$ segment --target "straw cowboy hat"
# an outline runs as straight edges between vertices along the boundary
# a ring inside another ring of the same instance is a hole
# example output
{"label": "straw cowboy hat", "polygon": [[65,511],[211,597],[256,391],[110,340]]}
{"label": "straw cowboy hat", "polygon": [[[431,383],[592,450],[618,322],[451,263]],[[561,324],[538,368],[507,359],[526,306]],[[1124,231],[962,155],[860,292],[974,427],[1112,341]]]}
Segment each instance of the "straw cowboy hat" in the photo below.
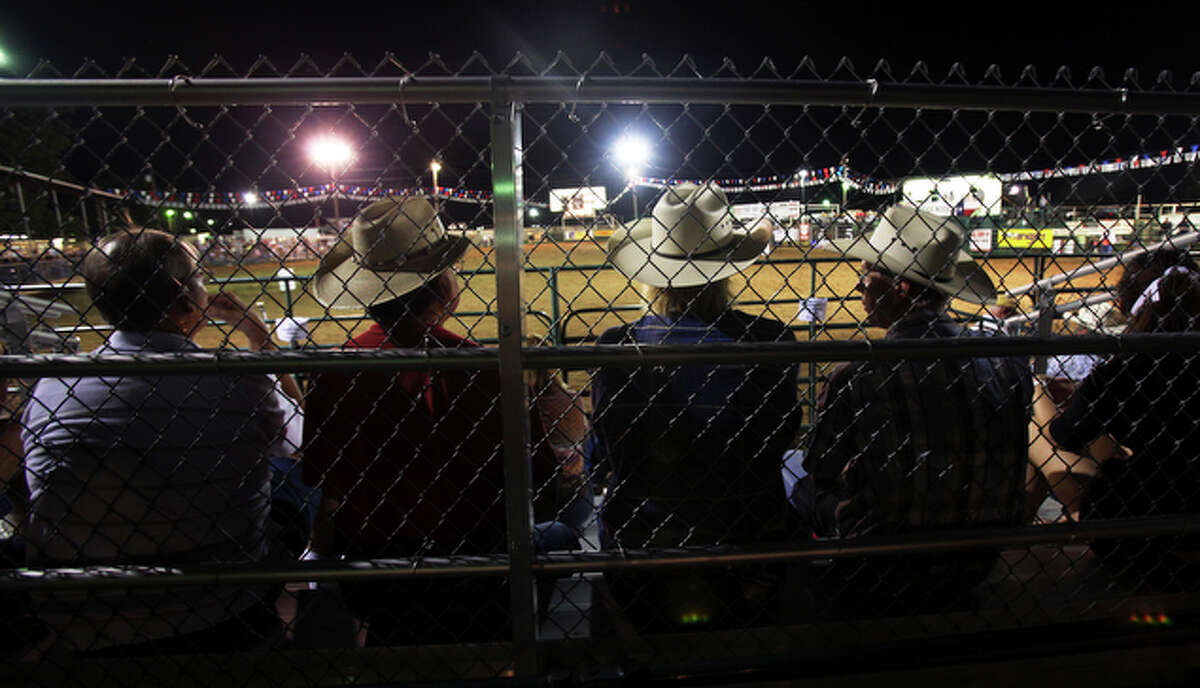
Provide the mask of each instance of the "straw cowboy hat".
{"label": "straw cowboy hat", "polygon": [[607,244],[608,261],[630,279],[656,287],[680,287],[699,286],[729,277],[752,264],[769,244],[770,232],[765,227],[749,232],[736,229],[725,193],[715,184],[682,183],[668,188],[657,201],[649,217],[640,219],[629,228],[614,231]]}
{"label": "straw cowboy hat", "polygon": [[471,243],[465,236],[447,234],[432,204],[423,197],[386,198],[370,204],[358,214],[336,244],[322,259],[313,277],[316,296],[326,307],[363,307],[390,300],[415,290],[457,261]]}
{"label": "straw cowboy hat", "polygon": [[860,259],[914,282],[931,286],[951,296],[982,305],[991,301],[996,297],[995,287],[984,271],[963,248],[966,243],[966,230],[953,218],[925,212],[906,206],[893,206],[885,211],[871,235],[824,242],[820,248],[849,257]]}
{"label": "straw cowboy hat", "polygon": [[1018,305],[1018,301],[1010,294],[1006,292],[999,292],[992,301],[992,305],[1008,308],[1016,308]]}

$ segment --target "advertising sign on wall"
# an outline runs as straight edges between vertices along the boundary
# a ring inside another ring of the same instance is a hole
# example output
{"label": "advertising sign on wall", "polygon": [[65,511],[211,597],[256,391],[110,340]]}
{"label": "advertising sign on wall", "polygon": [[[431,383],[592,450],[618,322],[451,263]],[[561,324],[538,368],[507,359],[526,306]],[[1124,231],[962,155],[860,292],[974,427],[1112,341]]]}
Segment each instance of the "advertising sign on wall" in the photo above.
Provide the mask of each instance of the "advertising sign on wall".
{"label": "advertising sign on wall", "polygon": [[993,231],[990,229],[976,229],[971,231],[970,240],[970,250],[977,252],[988,252],[992,250],[993,246]]}
{"label": "advertising sign on wall", "polygon": [[1014,228],[1016,229],[1002,229],[997,231],[996,242],[996,248],[1017,248],[1026,249],[1030,248],[1051,249],[1053,245],[1054,233],[1052,229]]}
{"label": "advertising sign on wall", "polygon": [[968,175],[963,176],[905,179],[901,185],[901,203],[940,215],[986,216],[1000,213],[1003,190],[1003,184],[998,178],[988,175]]}
{"label": "advertising sign on wall", "polygon": [[562,213],[569,219],[594,218],[598,212],[605,210],[607,203],[606,188],[602,186],[559,188],[550,190],[550,211],[554,213]]}

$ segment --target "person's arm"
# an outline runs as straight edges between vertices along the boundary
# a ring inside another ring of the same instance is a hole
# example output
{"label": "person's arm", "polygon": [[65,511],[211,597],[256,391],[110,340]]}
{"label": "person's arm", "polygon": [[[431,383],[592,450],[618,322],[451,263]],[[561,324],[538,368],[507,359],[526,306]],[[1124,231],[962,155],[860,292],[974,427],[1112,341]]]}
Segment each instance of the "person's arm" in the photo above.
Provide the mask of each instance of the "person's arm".
{"label": "person's arm", "polygon": [[335,516],[343,503],[345,486],[343,473],[353,473],[352,469],[343,464],[343,452],[351,451],[352,437],[356,426],[340,421],[337,415],[350,383],[341,375],[317,374],[312,377],[309,387],[309,403],[305,414],[301,460],[302,479],[304,484],[321,488],[322,499],[313,522],[308,551],[320,558],[332,558],[340,555]]}
{"label": "person's arm", "polygon": [[809,495],[796,495],[794,490],[792,502],[799,508],[806,504],[812,512],[801,514],[820,535],[833,535],[836,510],[842,491],[842,477],[848,463],[855,453],[853,438],[854,411],[850,398],[850,383],[851,369],[845,364],[838,366],[830,375],[818,398],[813,425],[807,436],[803,466],[807,476],[796,484],[796,491],[810,491]]}
{"label": "person's arm", "polygon": [[1117,362],[1107,362],[1096,368],[1095,372],[1078,385],[1065,409],[1047,422],[1044,431],[1054,445],[1072,452],[1085,452],[1090,444],[1107,432],[1121,432],[1122,428],[1114,427],[1122,416],[1122,397],[1128,400],[1130,389],[1123,393],[1119,388],[1122,384],[1122,377]]}
{"label": "person's arm", "polygon": [[[247,339],[250,351],[273,351],[279,349],[271,338],[269,329],[263,320],[249,308],[234,294],[227,292],[221,292],[211,296],[206,311],[207,317],[231,323],[235,331],[242,333]],[[299,405],[303,406],[303,395],[293,375],[289,374],[281,374],[277,376],[282,391]]]}

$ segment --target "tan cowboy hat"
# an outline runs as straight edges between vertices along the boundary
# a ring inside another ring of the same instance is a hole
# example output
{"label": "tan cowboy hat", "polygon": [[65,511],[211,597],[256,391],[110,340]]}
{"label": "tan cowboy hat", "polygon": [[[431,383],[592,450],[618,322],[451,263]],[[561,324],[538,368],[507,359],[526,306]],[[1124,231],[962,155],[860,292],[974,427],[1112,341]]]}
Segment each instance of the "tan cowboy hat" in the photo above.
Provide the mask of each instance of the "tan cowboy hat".
{"label": "tan cowboy hat", "polygon": [[363,307],[390,300],[415,290],[455,263],[470,245],[470,240],[464,236],[447,234],[432,204],[423,197],[386,198],[370,204],[359,213],[320,264],[313,277],[316,297],[327,307]]}
{"label": "tan cowboy hat", "polygon": [[983,269],[963,248],[966,243],[966,230],[951,217],[937,215],[906,206],[892,206],[885,211],[873,232],[868,236],[823,242],[819,248],[846,256],[863,260],[914,282],[931,286],[951,296],[984,305],[996,297],[995,287]]}
{"label": "tan cowboy hat", "polygon": [[614,231],[607,244],[608,261],[630,279],[655,287],[686,287],[703,285],[729,277],[752,264],[769,244],[770,232],[765,227],[749,232],[736,229],[725,193],[715,184],[682,183],[667,188],[655,204],[650,217],[640,219],[628,228]]}

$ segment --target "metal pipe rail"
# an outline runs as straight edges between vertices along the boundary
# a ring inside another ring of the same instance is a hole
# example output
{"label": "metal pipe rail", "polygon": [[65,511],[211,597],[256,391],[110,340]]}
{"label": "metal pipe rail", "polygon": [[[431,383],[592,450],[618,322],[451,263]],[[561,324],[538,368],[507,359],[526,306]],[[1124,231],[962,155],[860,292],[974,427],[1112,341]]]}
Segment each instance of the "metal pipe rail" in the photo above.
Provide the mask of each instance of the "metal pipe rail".
{"label": "metal pipe rail", "polygon": [[[1193,352],[1200,349],[1200,333],[1127,334],[1115,336],[969,337],[943,339],[818,341],[783,343],[740,343],[693,345],[554,347],[521,347],[522,367],[534,369],[680,365],[812,362],[867,360],[924,360],[995,356],[1036,356],[1085,353],[1094,354]],[[0,377],[71,377],[91,375],[160,375],[247,374],[281,372],[344,372],[367,371],[500,369],[499,349],[487,347],[458,350],[395,349],[342,351],[338,350],[250,352],[226,351],[179,354],[97,355],[81,354],[0,355]]]}
{"label": "metal pipe rail", "polygon": [[233,79],[179,76],[168,79],[19,79],[0,81],[0,106],[124,106],[318,105],[416,103],[476,103],[493,101],[496,97],[526,103],[598,103],[602,102],[809,105],[985,110],[1006,111],[1102,112],[1149,115],[1200,115],[1200,93],[1134,90],[1128,88],[1084,89],[921,84],[882,82],[873,78],[856,81],[765,79],[589,76],[494,76],[443,76],[276,78]]}
{"label": "metal pipe rail", "polygon": [[[816,542],[805,540],[771,547],[609,551],[536,556],[530,570],[536,576],[558,576],[582,572],[667,570],[681,567],[743,565],[1030,546],[1042,544],[1076,544],[1099,538],[1169,535],[1200,531],[1200,515],[1181,515],[1029,526],[977,528]],[[472,556],[380,559],[344,561],[270,562],[191,566],[111,565],[62,568],[0,570],[0,590],[125,589],[194,585],[225,585],[298,581],[330,581],[502,576],[511,573],[510,558],[500,554],[488,557]]]}
{"label": "metal pipe rail", "polygon": [[1008,290],[1010,294],[1015,297],[1036,290],[1047,289],[1063,282],[1121,265],[1125,261],[1134,257],[1163,247],[1172,248],[1184,248],[1190,246],[1200,240],[1200,231],[1170,237],[1161,242],[1126,252],[1114,257],[1081,266],[1073,270]]}

